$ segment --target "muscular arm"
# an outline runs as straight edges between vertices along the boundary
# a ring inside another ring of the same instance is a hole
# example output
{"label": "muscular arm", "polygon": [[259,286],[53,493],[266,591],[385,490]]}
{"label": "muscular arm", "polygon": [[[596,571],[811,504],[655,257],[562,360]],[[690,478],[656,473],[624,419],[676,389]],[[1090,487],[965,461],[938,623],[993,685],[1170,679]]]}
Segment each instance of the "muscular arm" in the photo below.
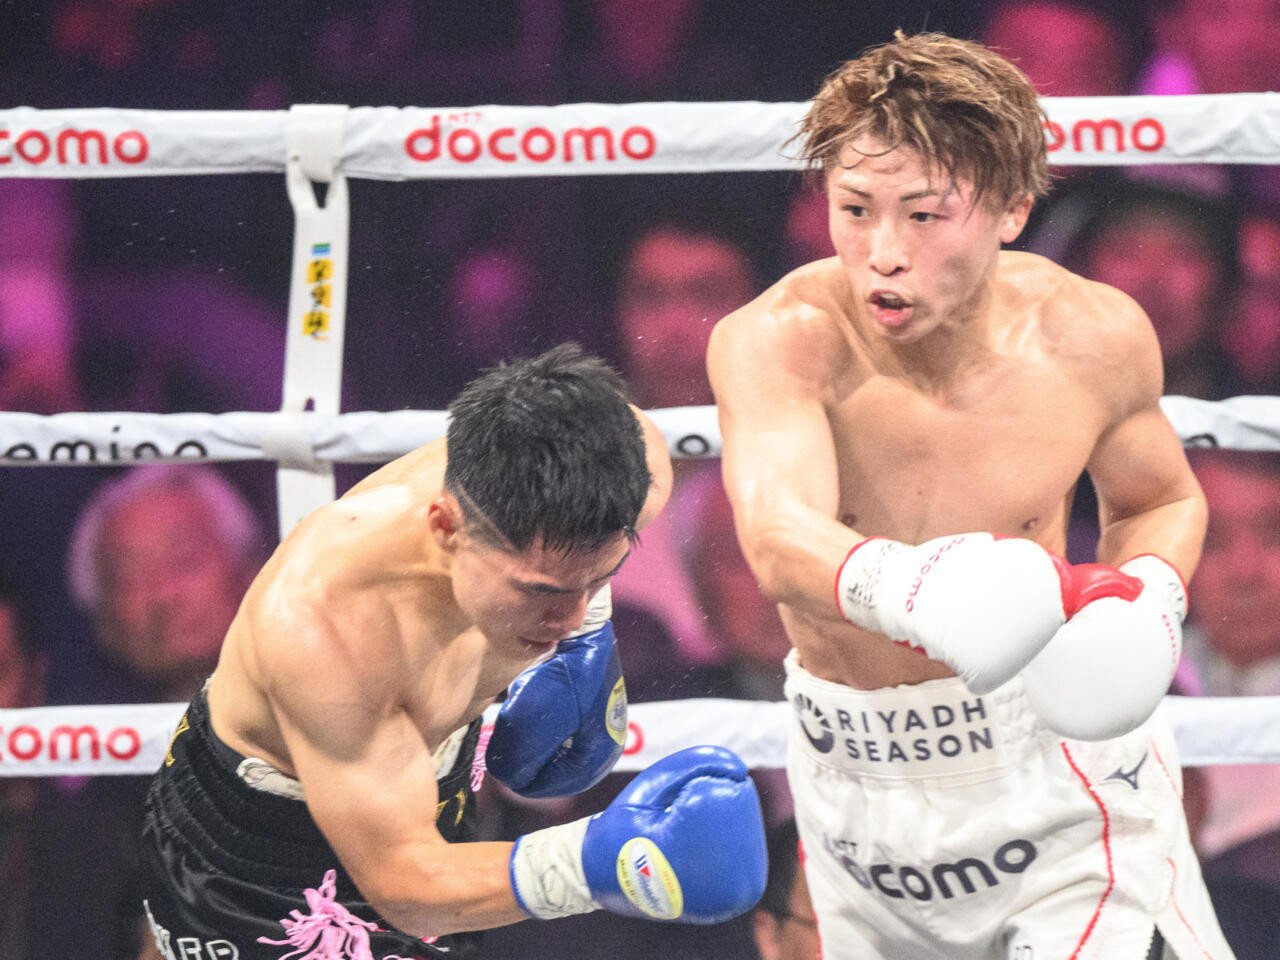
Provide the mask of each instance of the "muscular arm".
{"label": "muscular arm", "polygon": [[1187,461],[1182,445],[1158,404],[1163,385],[1159,346],[1149,322],[1138,307],[1126,298],[1125,308],[1132,312],[1122,328],[1128,335],[1127,375],[1122,381],[1128,394],[1121,400],[1119,420],[1100,437],[1087,466],[1098,493],[1101,534],[1097,559],[1115,566],[1139,554],[1154,553],[1175,567],[1187,582],[1198,564],[1207,522],[1207,509],[1203,493]]}
{"label": "muscular arm", "polygon": [[[447,843],[434,826],[437,800],[436,773],[429,744],[398,701],[395,672],[385,669],[395,651],[353,650],[318,616],[296,618],[287,656],[294,666],[278,662],[272,672],[278,679],[269,686],[273,706],[310,811],[360,890],[379,912],[399,928],[417,937],[500,926],[528,918],[516,903],[507,875],[512,843]],[[301,671],[298,664],[323,663],[323,669]]]}
{"label": "muscular arm", "polygon": [[833,600],[834,576],[846,556],[863,537],[834,519],[839,507],[838,472],[835,445],[824,404],[825,381],[817,358],[843,355],[849,348],[817,318],[809,318],[790,329],[749,307],[718,324],[709,344],[708,369],[717,404],[723,441],[722,470],[744,553],[765,594],[814,618],[844,623]]}

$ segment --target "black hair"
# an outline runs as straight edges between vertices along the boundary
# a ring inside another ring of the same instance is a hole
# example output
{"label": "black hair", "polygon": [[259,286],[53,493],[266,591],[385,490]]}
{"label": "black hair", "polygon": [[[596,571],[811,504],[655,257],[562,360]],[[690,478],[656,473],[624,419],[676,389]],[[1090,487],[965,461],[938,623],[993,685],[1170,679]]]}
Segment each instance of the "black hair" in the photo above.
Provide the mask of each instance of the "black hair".
{"label": "black hair", "polygon": [[598,548],[620,533],[634,541],[636,521],[652,484],[641,427],[627,401],[621,376],[598,357],[586,354],[578,345],[567,342],[536,356],[489,368],[465,387],[449,407],[445,488],[458,498],[465,520],[477,535],[493,545],[521,551],[540,539],[545,548],[567,552]]}
{"label": "black hair", "polygon": [[764,892],[757,906],[778,918],[786,918],[790,913],[790,902],[800,865],[798,832],[794,819],[788,818],[771,828],[767,833],[768,875]]}

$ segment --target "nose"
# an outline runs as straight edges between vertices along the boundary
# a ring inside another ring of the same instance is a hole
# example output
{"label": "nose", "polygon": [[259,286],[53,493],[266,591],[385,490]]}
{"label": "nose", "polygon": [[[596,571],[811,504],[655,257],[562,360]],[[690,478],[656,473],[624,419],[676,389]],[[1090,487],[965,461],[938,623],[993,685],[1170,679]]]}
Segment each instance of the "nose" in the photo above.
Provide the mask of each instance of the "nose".
{"label": "nose", "polygon": [[585,620],[588,600],[588,594],[584,591],[557,600],[548,606],[540,621],[540,625],[561,635],[567,634],[581,627]]}
{"label": "nose", "polygon": [[891,218],[885,217],[873,226],[870,232],[868,258],[871,269],[881,276],[890,277],[908,269],[909,264],[904,237]]}

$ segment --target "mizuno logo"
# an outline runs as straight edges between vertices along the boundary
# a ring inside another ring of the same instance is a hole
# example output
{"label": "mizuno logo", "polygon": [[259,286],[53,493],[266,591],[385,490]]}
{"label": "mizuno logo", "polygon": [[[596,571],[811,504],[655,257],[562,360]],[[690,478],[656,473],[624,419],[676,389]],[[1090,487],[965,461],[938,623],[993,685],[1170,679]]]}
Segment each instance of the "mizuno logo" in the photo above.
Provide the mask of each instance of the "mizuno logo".
{"label": "mizuno logo", "polygon": [[1131,769],[1127,770],[1121,767],[1106,777],[1105,780],[1117,780],[1122,781],[1132,787],[1135,791],[1139,790],[1139,785],[1138,780],[1139,774],[1148,757],[1148,752],[1145,751],[1141,758]]}

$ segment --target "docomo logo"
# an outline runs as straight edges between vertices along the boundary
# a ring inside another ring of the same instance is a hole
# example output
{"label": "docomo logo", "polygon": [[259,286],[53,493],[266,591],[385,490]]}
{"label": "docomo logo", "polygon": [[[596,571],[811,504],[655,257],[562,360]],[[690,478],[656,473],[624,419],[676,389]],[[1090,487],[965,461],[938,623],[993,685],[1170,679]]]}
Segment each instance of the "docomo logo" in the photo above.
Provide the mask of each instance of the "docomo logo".
{"label": "docomo logo", "polygon": [[926,561],[921,567],[909,587],[905,608],[908,613],[914,611],[916,598],[923,584],[924,579],[947,552],[966,541],[964,537],[957,537],[945,543],[932,555]]}
{"label": "docomo logo", "polygon": [[616,161],[620,156],[635,161],[647,160],[655,154],[657,146],[655,133],[648,126],[632,125],[619,132],[606,125],[588,127],[574,126],[558,132],[544,126],[533,126],[520,130],[513,126],[503,126],[484,133],[468,123],[479,120],[479,112],[446,117],[452,128],[442,128],[442,115],[433,114],[428,125],[411,131],[405,138],[405,153],[414,161],[428,163],[445,158],[463,164],[484,160],[494,160],[503,163],[587,162]]}
{"label": "docomo logo", "polygon": [[150,149],[149,141],[140,130],[128,130],[109,136],[104,131],[93,129],[87,130],[65,129],[53,134],[37,129],[16,131],[0,128],[0,165],[13,163],[17,159],[34,166],[50,163],[81,166],[107,165],[114,161],[127,164],[140,164],[148,158]]}
{"label": "docomo logo", "polygon": [[97,726],[90,724],[74,726],[66,724],[58,725],[47,731],[33,725],[23,724],[8,730],[0,726],[0,763],[9,760],[23,763],[68,761],[77,762],[82,760],[82,751],[88,755],[84,759],[95,761],[102,761],[104,751],[109,758],[119,761],[129,761],[138,756],[142,747],[142,738],[136,726],[122,726],[113,728],[104,735]]}
{"label": "docomo logo", "polygon": [[1165,126],[1155,117],[1142,117],[1129,124],[1114,118],[1076,120],[1066,127],[1050,119],[1044,121],[1047,153],[1063,150],[1079,153],[1125,152],[1130,147],[1142,152],[1156,152],[1163,148],[1167,140]]}

